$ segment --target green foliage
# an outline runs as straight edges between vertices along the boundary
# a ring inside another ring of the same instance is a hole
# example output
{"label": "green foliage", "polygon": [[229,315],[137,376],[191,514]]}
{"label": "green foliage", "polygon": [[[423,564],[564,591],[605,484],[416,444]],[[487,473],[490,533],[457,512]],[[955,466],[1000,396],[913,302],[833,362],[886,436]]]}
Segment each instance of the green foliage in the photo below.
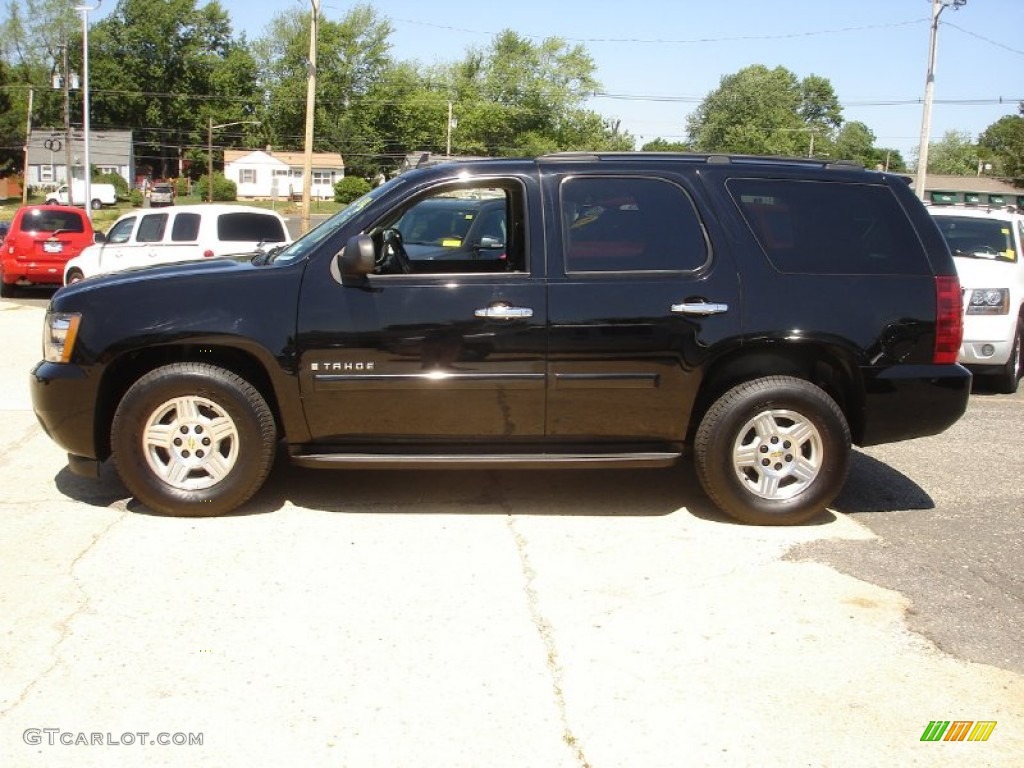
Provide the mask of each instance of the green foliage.
{"label": "green foliage", "polygon": [[189,179],[185,176],[181,176],[175,180],[174,185],[176,198],[188,197],[191,193],[191,187]]}
{"label": "green foliage", "polygon": [[[214,172],[213,177],[213,191],[212,202],[232,202],[237,200],[237,186],[235,182],[226,178],[222,173]],[[210,200],[210,194],[209,177],[203,174],[196,183],[201,200]]]}
{"label": "green foliage", "polygon": [[371,187],[370,183],[363,178],[356,176],[346,176],[334,184],[334,198],[335,202],[347,204],[370,191]]}
{"label": "green foliage", "polygon": [[642,151],[655,152],[685,152],[690,151],[689,145],[685,142],[671,142],[659,137],[651,141],[644,144],[641,148]]}
{"label": "green foliage", "polygon": [[979,152],[970,135],[966,132],[948,131],[939,142],[931,143],[929,147],[927,172],[935,174],[958,175],[970,175],[975,174],[979,160]]}
{"label": "green foliage", "polygon": [[129,186],[126,180],[118,173],[97,173],[94,168],[91,177],[91,182],[105,183],[112,184],[115,188],[116,195],[119,200],[127,199],[129,195]]}
{"label": "green foliage", "polygon": [[128,200],[133,207],[142,207],[144,202],[144,197],[142,191],[136,187],[130,190],[128,196]]}
{"label": "green foliage", "polygon": [[766,155],[805,156],[810,154],[813,140],[816,154],[830,143],[833,131],[842,121],[838,100],[828,81],[813,75],[800,82],[793,73],[781,66],[771,70],[762,65],[754,65],[722,78],[719,88],[709,94],[687,120],[688,141],[695,150],[705,152],[724,152]]}
{"label": "green foliage", "polygon": [[978,146],[983,159],[993,165],[992,174],[1009,179],[1015,186],[1024,187],[1024,115],[1008,115],[1000,119],[988,127],[979,137]]}

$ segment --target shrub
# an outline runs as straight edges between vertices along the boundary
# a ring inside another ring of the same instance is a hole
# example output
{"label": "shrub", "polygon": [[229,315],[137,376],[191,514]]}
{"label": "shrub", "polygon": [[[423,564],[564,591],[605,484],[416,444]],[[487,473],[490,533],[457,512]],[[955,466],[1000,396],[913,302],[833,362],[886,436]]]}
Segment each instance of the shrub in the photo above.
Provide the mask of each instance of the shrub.
{"label": "shrub", "polygon": [[[237,186],[235,182],[226,178],[222,173],[213,173],[213,202],[229,202],[237,200]],[[201,199],[206,200],[209,198],[209,177],[205,174],[197,182],[198,187],[197,191]]]}
{"label": "shrub", "polygon": [[175,197],[188,197],[191,193],[190,180],[186,177],[182,176],[175,180]]}
{"label": "shrub", "polygon": [[106,183],[114,186],[117,198],[123,200],[129,198],[129,186],[127,181],[118,173],[94,173],[91,180],[94,183]]}
{"label": "shrub", "polygon": [[343,178],[334,184],[334,198],[335,202],[347,204],[371,190],[371,184],[363,178],[353,176]]}
{"label": "shrub", "polygon": [[133,207],[142,207],[144,201],[143,192],[136,188],[131,190],[128,195],[128,200]]}

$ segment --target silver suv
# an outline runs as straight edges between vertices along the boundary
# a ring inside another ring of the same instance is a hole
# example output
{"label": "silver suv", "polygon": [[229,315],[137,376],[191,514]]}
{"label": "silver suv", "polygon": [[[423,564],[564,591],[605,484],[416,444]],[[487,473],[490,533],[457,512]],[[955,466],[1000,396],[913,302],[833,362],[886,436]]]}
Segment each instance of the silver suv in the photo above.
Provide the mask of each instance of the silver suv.
{"label": "silver suv", "polygon": [[168,183],[157,183],[152,188],[150,192],[150,207],[156,207],[169,206],[174,204],[174,188],[172,184]]}

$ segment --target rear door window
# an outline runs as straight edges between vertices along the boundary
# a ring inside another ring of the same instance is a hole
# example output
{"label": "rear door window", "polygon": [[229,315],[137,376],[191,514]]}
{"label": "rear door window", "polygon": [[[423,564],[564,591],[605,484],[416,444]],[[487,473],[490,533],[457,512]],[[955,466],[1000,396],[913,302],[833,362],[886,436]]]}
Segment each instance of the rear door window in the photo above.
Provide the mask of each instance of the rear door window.
{"label": "rear door window", "polygon": [[244,212],[220,214],[217,220],[217,236],[219,241],[267,242],[286,242],[286,234],[280,221],[275,216]]}
{"label": "rear door window", "polygon": [[140,243],[149,243],[160,242],[163,238],[164,233],[168,217],[167,214],[151,214],[143,216],[140,222],[136,237],[136,241]]}
{"label": "rear door window", "polygon": [[751,231],[775,268],[783,272],[822,274],[891,274],[920,275],[931,273],[927,256],[910,221],[893,193],[884,185],[781,179],[740,179],[728,180],[727,188]]}
{"label": "rear door window", "polygon": [[693,271],[704,265],[709,257],[708,240],[691,199],[682,188],[662,179],[622,177],[573,177],[564,181],[560,190],[567,272],[648,271]]}
{"label": "rear door window", "polygon": [[180,213],[175,217],[172,227],[171,240],[174,242],[194,242],[198,240],[201,218],[200,214],[192,213]]}

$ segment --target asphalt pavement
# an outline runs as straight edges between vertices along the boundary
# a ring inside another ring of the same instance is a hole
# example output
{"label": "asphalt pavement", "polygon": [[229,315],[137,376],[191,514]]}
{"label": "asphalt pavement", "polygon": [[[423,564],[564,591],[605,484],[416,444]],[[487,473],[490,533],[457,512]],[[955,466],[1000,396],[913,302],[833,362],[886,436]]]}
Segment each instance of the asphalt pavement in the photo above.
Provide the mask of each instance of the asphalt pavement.
{"label": "asphalt pavement", "polygon": [[[155,517],[131,500],[108,466],[98,482],[71,476],[64,456],[40,430],[31,411],[26,382],[40,351],[42,308],[33,300],[0,302],[0,412],[3,536],[0,540],[0,766],[278,766],[558,768],[676,768],[680,766],[1019,766],[1024,752],[1024,671],[1011,641],[1022,625],[1019,480],[1024,466],[1019,430],[1023,396],[974,395],[968,415],[946,435],[858,452],[848,486],[826,518],[795,529],[733,525],[707,503],[689,466],[671,470],[508,472],[398,472],[302,470],[279,460],[266,487],[238,515],[193,520]],[[985,741],[921,741],[934,721],[994,723]]]}

